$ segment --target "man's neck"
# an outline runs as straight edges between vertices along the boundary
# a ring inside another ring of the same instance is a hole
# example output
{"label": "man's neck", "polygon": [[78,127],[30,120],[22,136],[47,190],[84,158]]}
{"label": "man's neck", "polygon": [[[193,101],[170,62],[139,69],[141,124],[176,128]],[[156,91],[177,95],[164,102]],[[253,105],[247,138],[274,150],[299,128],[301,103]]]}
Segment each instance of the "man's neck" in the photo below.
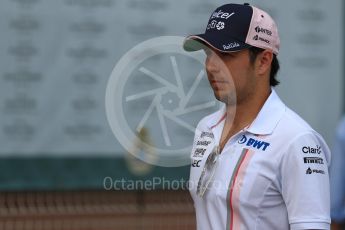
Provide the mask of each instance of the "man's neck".
{"label": "man's neck", "polygon": [[224,127],[222,133],[220,144],[222,150],[228,139],[238,132],[251,124],[257,116],[271,92],[270,88],[265,91],[252,96],[246,100],[238,103],[236,106],[226,105],[226,117]]}

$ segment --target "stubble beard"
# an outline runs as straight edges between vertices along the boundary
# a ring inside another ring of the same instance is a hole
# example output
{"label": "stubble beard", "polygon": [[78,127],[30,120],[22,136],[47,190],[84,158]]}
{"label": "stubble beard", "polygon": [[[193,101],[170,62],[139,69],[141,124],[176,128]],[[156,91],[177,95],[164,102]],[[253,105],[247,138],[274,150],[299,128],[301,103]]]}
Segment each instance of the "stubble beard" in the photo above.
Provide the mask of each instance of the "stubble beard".
{"label": "stubble beard", "polygon": [[218,101],[222,102],[227,106],[235,106],[237,103],[236,95],[235,90],[230,90],[227,94],[221,95],[220,95],[215,92],[214,93],[215,97]]}

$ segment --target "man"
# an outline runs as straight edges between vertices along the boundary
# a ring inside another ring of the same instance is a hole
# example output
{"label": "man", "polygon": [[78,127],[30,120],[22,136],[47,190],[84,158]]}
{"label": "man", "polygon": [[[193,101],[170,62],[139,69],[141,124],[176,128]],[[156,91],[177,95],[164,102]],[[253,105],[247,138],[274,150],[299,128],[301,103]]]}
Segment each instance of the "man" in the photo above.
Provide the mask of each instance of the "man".
{"label": "man", "polygon": [[332,162],[330,170],[331,180],[330,178],[331,192],[331,212],[332,226],[332,230],[339,230],[344,229],[345,217],[345,175],[344,171],[345,157],[345,117],[343,117],[338,126],[336,132],[334,147],[332,155]]}
{"label": "man", "polygon": [[328,165],[330,161],[330,151],[323,138],[295,113],[284,105],[272,88],[279,83],[275,78],[279,65],[277,58],[280,40],[275,22],[267,13],[248,4],[228,4],[217,8],[211,16],[204,34],[188,36],[184,44],[185,51],[193,51],[203,49],[206,53],[206,70],[210,84],[217,99],[224,103],[224,108],[202,119],[197,126],[192,153],[192,161],[190,175],[190,192],[194,201],[198,230],[213,230],[228,229],[241,230],[245,229],[272,230],[299,229],[329,229],[330,221]]}

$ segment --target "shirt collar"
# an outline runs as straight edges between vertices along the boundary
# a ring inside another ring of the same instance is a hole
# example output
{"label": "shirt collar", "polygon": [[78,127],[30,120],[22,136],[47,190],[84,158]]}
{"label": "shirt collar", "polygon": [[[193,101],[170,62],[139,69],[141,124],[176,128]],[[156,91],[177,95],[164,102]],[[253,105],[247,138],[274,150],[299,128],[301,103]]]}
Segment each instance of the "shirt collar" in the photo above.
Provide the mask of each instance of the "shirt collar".
{"label": "shirt collar", "polygon": [[207,127],[210,129],[212,129],[219,125],[222,121],[223,122],[226,116],[226,107],[224,103],[223,103],[220,109],[209,116],[209,117],[206,121]]}
{"label": "shirt collar", "polygon": [[[261,135],[267,135],[272,133],[279,122],[283,115],[286,110],[286,106],[285,105],[276,93],[273,88],[270,95],[265,102],[263,106],[254,120],[249,127],[248,127],[243,130],[254,134]],[[207,121],[207,126],[211,129],[217,126],[224,121],[225,117],[226,107],[224,104],[221,109],[211,115]]]}
{"label": "shirt collar", "polygon": [[274,89],[273,88],[270,95],[267,99],[257,116],[252,123],[252,124],[245,130],[254,134],[265,135],[271,134],[272,133],[282,117],[286,110],[286,108],[285,104],[284,104],[276,93]]}

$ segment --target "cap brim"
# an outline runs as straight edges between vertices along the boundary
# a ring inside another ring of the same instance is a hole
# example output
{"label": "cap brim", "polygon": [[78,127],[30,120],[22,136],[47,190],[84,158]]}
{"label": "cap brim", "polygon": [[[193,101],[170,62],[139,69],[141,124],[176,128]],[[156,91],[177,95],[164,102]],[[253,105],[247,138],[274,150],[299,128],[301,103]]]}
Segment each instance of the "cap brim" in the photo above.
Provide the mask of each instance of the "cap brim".
{"label": "cap brim", "polygon": [[185,51],[190,52],[197,51],[202,49],[206,47],[211,47],[221,52],[234,52],[242,50],[250,47],[252,46],[242,42],[241,42],[235,39],[233,39],[226,37],[221,36],[217,36],[210,34],[201,34],[197,35],[192,35],[187,37],[184,42],[183,47]]}

